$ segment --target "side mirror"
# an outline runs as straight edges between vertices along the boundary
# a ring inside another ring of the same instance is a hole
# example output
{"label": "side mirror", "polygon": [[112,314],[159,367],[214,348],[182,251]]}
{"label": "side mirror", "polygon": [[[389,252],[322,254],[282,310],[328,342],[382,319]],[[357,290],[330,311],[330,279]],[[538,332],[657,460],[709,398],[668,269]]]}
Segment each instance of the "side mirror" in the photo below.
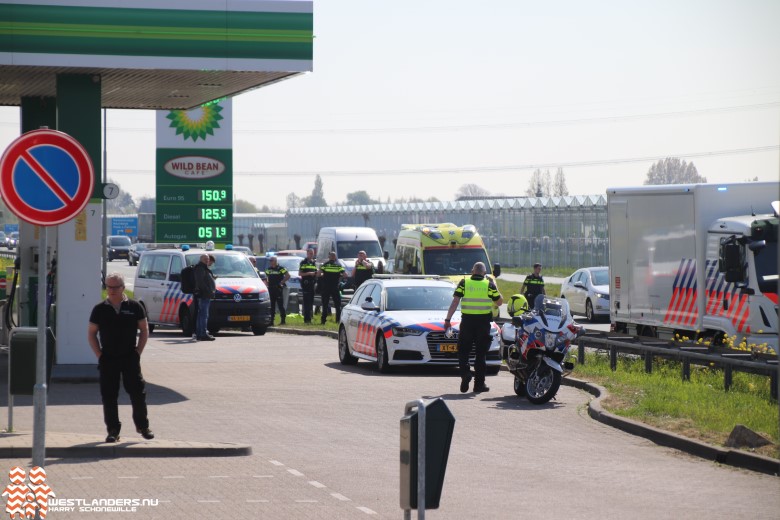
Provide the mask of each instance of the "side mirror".
{"label": "side mirror", "polygon": [[379,306],[375,305],[372,301],[364,301],[361,305],[361,309],[362,309],[369,312],[379,311],[380,310]]}
{"label": "side mirror", "polygon": [[495,277],[499,277],[501,274],[501,268],[500,264],[497,263],[493,265],[493,276]]}
{"label": "side mirror", "polygon": [[582,281],[578,281],[574,283],[574,286],[580,288],[585,289],[585,286]]}

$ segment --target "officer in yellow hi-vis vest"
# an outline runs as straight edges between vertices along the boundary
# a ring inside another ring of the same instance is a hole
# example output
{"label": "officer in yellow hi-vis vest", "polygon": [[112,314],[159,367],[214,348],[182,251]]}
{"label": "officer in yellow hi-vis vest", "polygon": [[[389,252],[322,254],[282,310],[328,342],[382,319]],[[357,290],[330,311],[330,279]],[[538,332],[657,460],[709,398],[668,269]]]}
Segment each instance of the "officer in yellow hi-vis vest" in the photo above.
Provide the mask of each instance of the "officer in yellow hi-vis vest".
{"label": "officer in yellow hi-vis vest", "polygon": [[448,310],[444,328],[450,328],[450,321],[459,304],[461,305],[461,321],[459,329],[458,346],[459,367],[461,376],[460,392],[464,393],[468,391],[471,375],[469,368],[469,356],[474,345],[475,347],[474,376],[474,392],[486,392],[490,389],[485,385],[486,365],[486,357],[491,341],[491,324],[493,320],[492,309],[501,305],[503,300],[494,283],[486,277],[487,272],[485,264],[477,261],[472,268],[472,277],[461,279],[453,295],[453,300]]}

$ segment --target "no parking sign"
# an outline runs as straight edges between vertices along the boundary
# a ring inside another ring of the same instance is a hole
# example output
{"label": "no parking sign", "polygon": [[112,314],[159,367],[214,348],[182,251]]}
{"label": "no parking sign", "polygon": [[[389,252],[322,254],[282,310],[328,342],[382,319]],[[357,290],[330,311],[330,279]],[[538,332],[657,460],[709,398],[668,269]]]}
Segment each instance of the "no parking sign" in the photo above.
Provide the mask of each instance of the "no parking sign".
{"label": "no parking sign", "polygon": [[54,226],[70,220],[83,210],[92,195],[94,182],[92,162],[87,152],[81,144],[69,135],[58,131],[43,129],[25,133],[10,144],[0,159],[0,194],[11,211],[21,219],[29,223],[42,226]]}

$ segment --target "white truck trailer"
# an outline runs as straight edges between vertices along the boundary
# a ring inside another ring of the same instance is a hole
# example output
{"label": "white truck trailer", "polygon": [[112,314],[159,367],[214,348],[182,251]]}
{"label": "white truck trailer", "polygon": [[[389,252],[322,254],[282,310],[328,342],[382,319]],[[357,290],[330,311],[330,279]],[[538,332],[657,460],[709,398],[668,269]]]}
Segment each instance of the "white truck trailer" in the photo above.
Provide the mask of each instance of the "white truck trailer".
{"label": "white truck trailer", "polygon": [[753,183],[673,185],[607,189],[610,272],[610,315],[614,331],[634,335],[670,339],[677,335],[691,339],[756,347],[773,348],[777,353],[778,337],[778,201],[780,184],[772,182]]}

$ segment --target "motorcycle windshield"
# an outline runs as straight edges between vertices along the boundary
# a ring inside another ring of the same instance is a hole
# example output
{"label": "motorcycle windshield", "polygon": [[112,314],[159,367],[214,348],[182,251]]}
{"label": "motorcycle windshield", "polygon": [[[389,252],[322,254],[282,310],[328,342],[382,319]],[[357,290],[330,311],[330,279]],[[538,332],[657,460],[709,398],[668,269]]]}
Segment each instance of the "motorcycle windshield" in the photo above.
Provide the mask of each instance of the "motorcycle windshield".
{"label": "motorcycle windshield", "polygon": [[541,294],[535,298],[534,305],[534,310],[540,315],[558,317],[562,322],[569,314],[569,305],[566,299],[554,298]]}

